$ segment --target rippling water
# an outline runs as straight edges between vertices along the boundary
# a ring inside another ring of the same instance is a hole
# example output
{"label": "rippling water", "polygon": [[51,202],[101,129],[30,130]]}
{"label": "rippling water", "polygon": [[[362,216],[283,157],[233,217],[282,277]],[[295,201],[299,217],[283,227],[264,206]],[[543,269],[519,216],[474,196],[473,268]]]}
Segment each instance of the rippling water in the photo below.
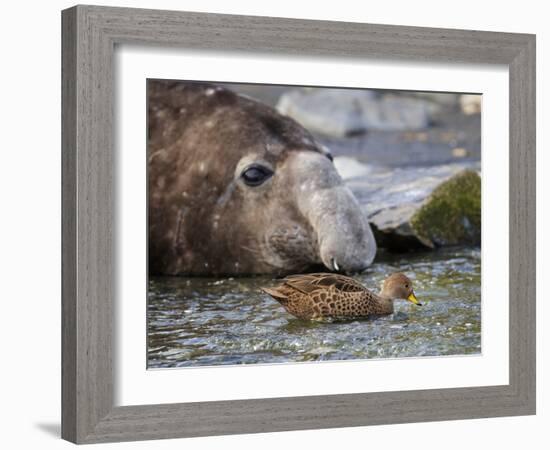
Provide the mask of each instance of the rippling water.
{"label": "rippling water", "polygon": [[383,279],[391,272],[402,271],[413,279],[415,292],[424,306],[417,307],[406,301],[395,301],[395,313],[389,316],[372,319],[333,323],[304,322],[291,316],[273,299],[259,290],[260,286],[272,286],[278,282],[270,277],[212,279],[204,278],[157,277],[150,280],[148,298],[148,368],[154,368],[238,364],[297,362],[312,361],[472,354],[481,353],[480,249],[463,248],[397,256],[380,255],[374,265],[364,273],[354,277],[370,288],[378,290]]}

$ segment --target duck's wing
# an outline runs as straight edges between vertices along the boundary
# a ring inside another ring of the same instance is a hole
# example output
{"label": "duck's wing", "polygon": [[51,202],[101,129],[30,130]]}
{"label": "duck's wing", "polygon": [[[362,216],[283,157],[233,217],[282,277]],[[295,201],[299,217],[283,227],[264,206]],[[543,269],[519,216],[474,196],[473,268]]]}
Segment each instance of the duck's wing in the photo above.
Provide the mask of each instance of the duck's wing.
{"label": "duck's wing", "polygon": [[284,289],[276,288],[272,288],[262,287],[259,289],[268,294],[274,298],[280,301],[286,300],[288,296]]}
{"label": "duck's wing", "polygon": [[367,289],[360,283],[353,278],[342,275],[330,273],[311,273],[313,274],[291,275],[283,279],[284,284],[306,294],[309,294],[318,290],[325,290],[332,287],[337,290],[343,292],[363,292]]}

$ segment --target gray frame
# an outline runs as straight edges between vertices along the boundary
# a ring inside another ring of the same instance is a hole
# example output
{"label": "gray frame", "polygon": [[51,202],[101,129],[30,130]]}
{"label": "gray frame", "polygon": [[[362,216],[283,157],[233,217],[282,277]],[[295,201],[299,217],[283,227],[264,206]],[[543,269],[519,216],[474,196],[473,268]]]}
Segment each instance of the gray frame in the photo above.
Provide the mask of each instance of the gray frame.
{"label": "gray frame", "polygon": [[[319,21],[87,6],[76,6],[62,12],[62,176],[62,235],[62,438],[78,443],[85,443],[261,432],[535,414],[535,39],[534,35]],[[114,293],[113,231],[114,186],[113,174],[113,54],[115,45],[128,43],[199,49],[211,49],[285,55],[305,54],[332,57],[377,58],[420,61],[504,64],[509,67],[510,97],[510,383],[499,386],[246,400],[114,407],[112,356]]]}

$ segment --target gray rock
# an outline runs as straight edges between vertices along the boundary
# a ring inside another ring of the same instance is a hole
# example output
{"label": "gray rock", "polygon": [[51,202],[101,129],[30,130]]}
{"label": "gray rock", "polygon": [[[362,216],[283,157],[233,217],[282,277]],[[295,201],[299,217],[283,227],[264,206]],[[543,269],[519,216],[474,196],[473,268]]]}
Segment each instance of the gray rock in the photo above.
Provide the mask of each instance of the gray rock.
{"label": "gray rock", "polygon": [[417,98],[401,96],[385,95],[374,101],[366,102],[362,104],[363,121],[367,130],[371,129],[387,131],[421,130],[427,128],[430,122],[430,115],[438,112],[437,105],[433,103]]}
{"label": "gray rock", "polygon": [[364,105],[374,100],[375,95],[373,91],[361,90],[331,89],[297,89],[286,93],[280,97],[277,108],[280,112],[291,117],[310,130],[331,136],[342,137],[366,132],[366,125],[363,116]]}
{"label": "gray rock", "polygon": [[454,107],[458,106],[459,102],[460,94],[451,93],[431,92],[427,91],[423,92],[413,92],[401,91],[403,95],[407,95],[412,97],[425,99],[430,101],[436,104],[441,105],[447,107]]}
{"label": "gray rock", "polygon": [[449,164],[427,167],[388,168],[366,165],[347,157],[337,157],[335,161],[336,168],[355,195],[368,218],[375,234],[378,246],[398,251],[437,247],[447,245],[470,244],[479,245],[481,232],[481,181],[479,173],[479,163]]}
{"label": "gray rock", "polygon": [[370,130],[378,130],[395,131],[424,129],[430,124],[430,115],[434,110],[434,103],[422,98],[382,94],[378,94],[374,91],[368,90],[326,89],[296,89],[283,94],[279,100],[277,108],[280,112],[293,118],[311,131],[333,137],[344,137],[360,134]]}

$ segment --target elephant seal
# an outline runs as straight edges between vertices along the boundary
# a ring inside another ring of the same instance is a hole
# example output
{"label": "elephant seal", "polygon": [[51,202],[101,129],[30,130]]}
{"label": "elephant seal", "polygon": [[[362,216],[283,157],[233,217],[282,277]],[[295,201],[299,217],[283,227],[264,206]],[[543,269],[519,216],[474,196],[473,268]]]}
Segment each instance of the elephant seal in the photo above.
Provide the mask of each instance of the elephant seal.
{"label": "elephant seal", "polygon": [[150,274],[211,276],[215,275],[284,274],[303,271],[320,264],[332,271],[353,272],[362,270],[374,260],[376,244],[368,222],[352,192],[344,184],[333,165],[330,153],[316,142],[309,132],[293,120],[278,113],[275,109],[225,88],[208,83],[148,80],[148,268]]}

